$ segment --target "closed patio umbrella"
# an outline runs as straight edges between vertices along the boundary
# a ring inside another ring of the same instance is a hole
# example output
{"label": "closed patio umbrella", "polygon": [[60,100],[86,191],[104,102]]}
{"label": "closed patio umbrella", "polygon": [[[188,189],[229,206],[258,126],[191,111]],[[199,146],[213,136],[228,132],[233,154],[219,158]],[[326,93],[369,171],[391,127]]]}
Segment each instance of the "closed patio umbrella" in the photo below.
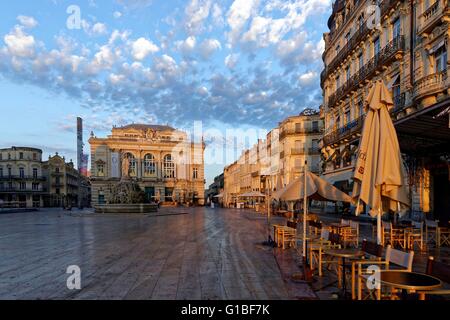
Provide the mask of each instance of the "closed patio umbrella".
{"label": "closed patio umbrella", "polygon": [[358,205],[355,213],[359,215],[359,201],[366,203],[371,209],[370,214],[377,217],[377,240],[380,245],[382,243],[381,234],[381,216],[383,209],[397,211],[400,206],[409,206],[409,199],[405,181],[406,172],[403,164],[396,132],[388,110],[393,106],[391,95],[382,81],[377,81],[371,89],[366,100],[368,108],[360,141],[359,151],[354,176],[354,182],[353,197],[358,198]]}

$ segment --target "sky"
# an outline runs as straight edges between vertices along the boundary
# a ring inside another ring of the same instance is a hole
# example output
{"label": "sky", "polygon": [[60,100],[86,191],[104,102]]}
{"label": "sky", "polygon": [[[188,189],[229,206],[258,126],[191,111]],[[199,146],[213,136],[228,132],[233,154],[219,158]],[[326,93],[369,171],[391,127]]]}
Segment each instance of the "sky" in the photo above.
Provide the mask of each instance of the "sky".
{"label": "sky", "polygon": [[[3,7],[0,13],[0,147],[31,146],[43,149],[45,157],[56,152],[76,162],[76,116],[84,118],[85,151],[89,153],[88,137],[92,130],[97,137],[108,136],[113,125],[136,123],[166,124],[187,130],[200,120],[204,130],[256,130],[264,132],[273,128],[286,117],[300,113],[304,108],[317,108],[321,105],[320,75],[323,65],[321,58],[324,48],[323,33],[327,31],[326,22],[331,12],[331,0],[88,0],[84,1],[42,0],[16,0]],[[208,185],[222,170],[224,165],[234,160],[227,158],[222,163],[208,164],[205,169]]]}

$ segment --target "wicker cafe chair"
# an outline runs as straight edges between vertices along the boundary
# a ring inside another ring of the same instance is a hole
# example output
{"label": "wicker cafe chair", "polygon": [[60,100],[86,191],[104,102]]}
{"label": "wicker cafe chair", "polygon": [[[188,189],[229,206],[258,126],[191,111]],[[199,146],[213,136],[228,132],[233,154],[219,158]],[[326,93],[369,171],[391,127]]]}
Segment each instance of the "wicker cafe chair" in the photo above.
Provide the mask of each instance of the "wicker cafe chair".
{"label": "wicker cafe chair", "polygon": [[[448,285],[450,284],[450,266],[441,262],[436,261],[433,256],[429,256],[427,263],[426,274],[433,276],[439,279],[444,282]],[[426,296],[437,296],[450,295],[450,290],[444,289],[435,289],[437,290],[421,291],[417,292],[420,300],[426,300]]]}
{"label": "wicker cafe chair", "polygon": [[439,226],[439,222],[438,224],[438,241],[439,247],[442,246],[450,246],[450,228],[448,225],[444,226]]}
{"label": "wicker cafe chair", "polygon": [[318,274],[321,278],[323,275],[323,265],[329,265],[335,262],[335,258],[331,258],[324,260],[326,250],[337,249],[341,249],[342,247],[340,243],[340,239],[339,235],[329,232],[329,230],[323,230],[323,237],[328,231],[328,236],[327,240],[321,239],[319,242],[313,243],[309,246],[309,249],[311,265],[312,270],[318,270]]}
{"label": "wicker cafe chair", "polygon": [[389,239],[390,244],[394,247],[397,245],[403,249],[406,249],[407,245],[407,241],[406,236],[405,229],[395,227],[391,221],[390,223],[390,241]]}
{"label": "wicker cafe chair", "polygon": [[[381,299],[381,289],[370,289],[366,286],[369,276],[373,275],[373,271],[368,269],[371,266],[378,266],[382,270],[398,269],[406,271],[412,271],[412,267],[414,254],[414,251],[406,252],[394,249],[389,244],[386,248],[385,256],[384,260],[377,261],[373,260],[366,261],[362,260],[355,263],[357,280],[358,300],[364,300],[370,298]],[[365,287],[368,294],[365,296],[362,295]],[[395,293],[395,291],[391,289],[391,293]]]}
{"label": "wicker cafe chair", "polygon": [[353,245],[356,249],[359,245],[359,223],[355,221],[349,221],[349,227],[347,228],[343,228],[341,231],[342,242],[344,247],[348,247],[349,245]]}

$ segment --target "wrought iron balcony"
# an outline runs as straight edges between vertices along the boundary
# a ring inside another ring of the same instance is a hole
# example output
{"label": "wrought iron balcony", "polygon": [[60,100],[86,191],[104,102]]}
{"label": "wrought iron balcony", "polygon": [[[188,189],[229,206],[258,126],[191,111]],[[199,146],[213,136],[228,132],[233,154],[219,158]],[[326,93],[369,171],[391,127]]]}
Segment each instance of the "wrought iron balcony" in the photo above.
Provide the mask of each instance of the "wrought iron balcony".
{"label": "wrought iron balcony", "polygon": [[319,148],[315,147],[313,148],[292,148],[290,154],[293,155],[306,155],[319,154],[320,152]]}
{"label": "wrought iron balcony", "polygon": [[428,95],[432,95],[440,92],[446,89],[447,75],[447,71],[445,71],[434,73],[421,78],[415,82],[414,88],[413,97],[416,100]]}
{"label": "wrought iron balcony", "polygon": [[328,103],[329,108],[333,106],[353,90],[356,90],[363,81],[367,80],[374,76],[376,71],[387,65],[387,64],[396,59],[397,54],[404,51],[405,45],[405,40],[404,36],[400,36],[390,41],[377,55],[376,55],[368,62],[344,84],[336,90],[333,94],[329,96]]}
{"label": "wrought iron balcony", "polygon": [[438,0],[433,4],[419,16],[418,34],[426,33],[430,33],[437,24],[440,23],[444,10],[448,9],[448,5],[449,5],[448,1],[444,0]]}
{"label": "wrought iron balcony", "polygon": [[23,175],[8,175],[6,176],[0,176],[0,181],[5,181],[22,180],[26,180],[31,181],[29,180],[38,181],[46,181],[46,177],[45,176]]}
{"label": "wrought iron balcony", "polygon": [[398,95],[393,98],[394,105],[393,112],[398,112],[404,109],[405,105],[405,93],[403,93]]}
{"label": "wrought iron balcony", "polygon": [[290,135],[305,134],[319,134],[323,131],[319,128],[314,128],[310,127],[308,128],[304,128],[286,129],[281,131],[279,136],[280,140]]}
{"label": "wrought iron balcony", "polygon": [[[368,27],[368,22],[364,21],[353,34],[346,44],[337,54],[333,60],[325,67],[321,74],[321,86],[323,87],[324,82],[328,75],[334,71],[352,52],[360,43],[372,29]],[[381,17],[383,17],[392,7],[403,0],[385,0],[381,2],[380,7]],[[330,32],[330,43],[334,42],[337,34],[339,34],[338,30],[334,30],[336,31]],[[342,25],[345,25],[346,19]],[[352,16],[351,14],[346,17]]]}
{"label": "wrought iron balcony", "polygon": [[363,115],[344,126],[336,130],[331,133],[324,136],[323,141],[325,146],[337,143],[342,140],[350,139],[354,136],[357,136],[361,131],[364,121],[365,114]]}

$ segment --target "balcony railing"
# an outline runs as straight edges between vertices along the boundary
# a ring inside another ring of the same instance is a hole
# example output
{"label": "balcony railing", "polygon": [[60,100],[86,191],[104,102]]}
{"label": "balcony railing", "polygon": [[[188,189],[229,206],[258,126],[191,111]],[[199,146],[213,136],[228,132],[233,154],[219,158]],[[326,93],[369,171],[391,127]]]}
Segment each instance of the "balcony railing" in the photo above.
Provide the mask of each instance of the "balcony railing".
{"label": "balcony railing", "polygon": [[[360,43],[371,30],[368,26],[368,22],[364,21],[353,34],[344,47],[340,50],[332,61],[326,67],[321,74],[321,81],[322,87],[325,80],[331,72],[333,72],[342,62]],[[380,5],[381,18],[397,3],[403,0],[384,0]],[[335,32],[330,32],[330,42],[333,43],[335,37],[339,32],[333,31]],[[351,14],[346,17],[352,16]],[[345,25],[345,22],[341,25]]]}
{"label": "balcony railing", "polygon": [[9,175],[5,176],[0,176],[0,181],[4,181],[21,180],[28,180],[41,181],[45,181],[46,179],[47,178],[43,176],[25,175]]}
{"label": "balcony railing", "polygon": [[413,92],[414,99],[418,99],[426,95],[431,95],[439,92],[444,90],[446,86],[447,76],[447,70],[435,73],[434,73],[421,78],[415,82],[414,89],[414,94]]}
{"label": "balcony railing", "polygon": [[1,188],[0,186],[0,192],[7,192],[5,193],[11,192],[22,193],[39,192],[43,192],[46,191],[42,188],[41,187],[37,189],[27,188],[24,189],[16,187],[5,187]]}
{"label": "balcony railing", "polygon": [[325,135],[323,139],[324,145],[328,145],[336,143],[344,139],[349,139],[354,135],[358,134],[361,130],[364,122],[364,118],[365,116],[363,115],[351,122],[327,135]]}
{"label": "balcony railing", "polygon": [[304,134],[320,134],[322,130],[319,128],[315,128],[309,127],[311,128],[304,128],[286,129],[281,131],[280,134],[280,139],[282,139],[289,135]]}
{"label": "balcony railing", "polygon": [[419,23],[418,30],[419,34],[424,33],[429,33],[433,29],[436,24],[440,22],[443,11],[447,5],[444,0],[438,0],[433,4],[426,10],[425,10],[423,14],[419,16]]}
{"label": "balcony railing", "polygon": [[405,105],[405,93],[403,93],[398,95],[393,98],[394,106],[393,112],[398,112],[404,109]]}
{"label": "balcony railing", "polygon": [[376,55],[368,62],[355,74],[344,84],[336,90],[333,94],[329,96],[328,103],[329,107],[333,106],[342,99],[349,93],[353,90],[356,90],[361,83],[367,79],[373,76],[378,69],[380,69],[394,59],[397,53],[404,51],[405,45],[405,41],[404,36],[400,36],[390,41],[377,55]]}
{"label": "balcony railing", "polygon": [[306,155],[315,154],[319,154],[320,152],[319,148],[315,147],[313,148],[292,148],[290,154],[293,155]]}

